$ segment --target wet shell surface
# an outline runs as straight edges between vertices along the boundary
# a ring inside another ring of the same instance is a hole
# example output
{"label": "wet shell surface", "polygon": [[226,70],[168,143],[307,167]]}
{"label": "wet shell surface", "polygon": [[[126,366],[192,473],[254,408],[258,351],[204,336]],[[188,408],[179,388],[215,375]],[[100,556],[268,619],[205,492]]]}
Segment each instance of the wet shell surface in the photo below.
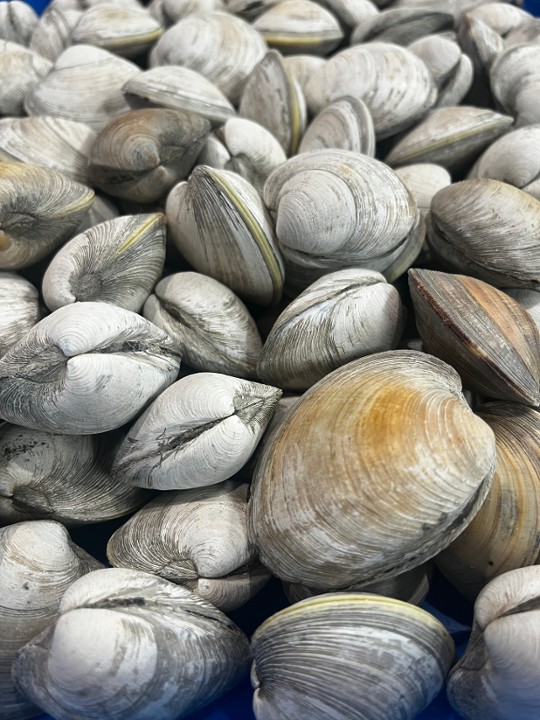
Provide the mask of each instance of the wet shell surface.
{"label": "wet shell surface", "polygon": [[68,434],[89,434],[105,432],[125,424],[176,378],[181,362],[167,335],[139,315],[110,304],[87,302],[63,306],[42,320],[0,360],[0,417],[12,423],[26,427]]}
{"label": "wet shell surface", "polygon": [[263,384],[216,373],[198,373],[183,378],[175,383],[157,398],[130,429],[116,456],[113,471],[124,481],[138,486],[163,490],[195,488],[218,483],[231,477],[245,464],[253,452],[271,418],[282,391]]}
{"label": "wet shell surface", "polygon": [[[444,626],[430,614],[410,604],[376,595],[352,594],[329,594],[302,601],[268,618],[256,631],[252,639],[253,664],[251,678],[255,690],[253,707],[257,720],[275,720],[286,717],[292,720],[308,717],[315,720],[413,720],[441,689],[453,659],[454,644]],[[326,682],[331,671],[333,683]]]}
{"label": "wet shell surface", "polygon": [[314,118],[304,133],[299,149],[300,153],[322,149],[333,148],[348,150],[364,154],[371,157],[375,157],[375,132],[371,115],[366,105],[362,100],[352,97],[345,97],[331,103]]}
{"label": "wet shell surface", "polygon": [[75,717],[104,717],[113,713],[118,720],[146,720],[151,716],[166,720],[175,720],[214,700],[237,683],[244,673],[249,662],[249,645],[246,636],[219,610],[184,588],[146,573],[123,569],[96,570],[72,585],[63,596],[56,622],[20,650],[15,660],[13,673],[17,687],[46,712],[61,720]]}
{"label": "wet shell surface", "polygon": [[222,373],[240,377],[257,378],[256,367],[262,348],[262,341],[255,322],[243,302],[226,286],[207,276],[192,271],[174,274],[162,279],[144,305],[144,316],[167,333],[180,353],[184,363],[197,370]]}
{"label": "wet shell surface", "polygon": [[0,272],[0,357],[6,353],[9,348],[25,335],[27,331],[41,319],[42,313],[39,300],[39,293],[32,283],[14,273]]}
{"label": "wet shell surface", "polygon": [[266,445],[255,473],[250,502],[250,527],[263,564],[281,579],[323,589],[339,589],[357,582],[371,582],[403,572],[434,556],[466,527],[485,498],[495,466],[495,443],[493,433],[485,423],[473,415],[461,393],[460,378],[450,366],[429,355],[411,351],[388,351],[354,361],[331,373],[304,394]]}
{"label": "wet shell surface", "polygon": [[0,90],[0,116],[15,116],[24,115],[24,102],[26,95],[40,84],[50,71],[52,67],[51,62],[29,49],[17,43],[0,39],[0,75],[2,79]]}
{"label": "wet shell surface", "polygon": [[162,273],[165,259],[165,216],[159,212],[154,214],[124,216],[99,224],[72,239],[57,252],[44,274],[42,289],[46,305],[52,311],[71,303],[89,301],[108,302],[134,312],[139,312]]}

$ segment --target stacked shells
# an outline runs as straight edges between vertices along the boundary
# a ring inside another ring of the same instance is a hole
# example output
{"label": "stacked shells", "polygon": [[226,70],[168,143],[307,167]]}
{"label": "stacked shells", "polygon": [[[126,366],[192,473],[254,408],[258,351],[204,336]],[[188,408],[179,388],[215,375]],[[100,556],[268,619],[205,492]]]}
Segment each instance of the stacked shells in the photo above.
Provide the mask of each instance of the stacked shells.
{"label": "stacked shells", "polygon": [[[0,666],[0,718],[18,720],[45,710],[57,718],[179,718],[221,694],[238,681],[249,665],[248,638],[223,614],[248,602],[274,575],[295,606],[265,621],[252,639],[254,711],[259,720],[288,718],[413,719],[441,689],[452,662],[453,642],[432,617],[416,607],[441,572],[469,599],[540,559],[540,132],[538,20],[507,3],[254,0],[53,0],[40,19],[18,0],[0,3],[0,535],[0,606],[9,646]],[[484,694],[505,699],[498,720],[540,704],[531,674],[523,684],[496,657],[505,637],[490,641],[497,618],[489,617],[481,639],[452,676],[448,697],[465,717],[478,718],[467,674],[478,653],[493,654],[496,671],[486,674]],[[66,528],[115,521],[107,536],[108,571],[68,540]],[[516,610],[502,609],[502,619],[524,640],[540,636],[538,613],[516,594]],[[325,687],[337,667],[340,683]]]}

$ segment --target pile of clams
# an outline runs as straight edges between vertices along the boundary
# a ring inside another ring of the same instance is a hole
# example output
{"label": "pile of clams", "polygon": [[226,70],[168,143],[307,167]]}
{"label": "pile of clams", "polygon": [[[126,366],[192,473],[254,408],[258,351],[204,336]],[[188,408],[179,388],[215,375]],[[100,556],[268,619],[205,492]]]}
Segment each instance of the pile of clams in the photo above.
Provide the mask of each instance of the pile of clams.
{"label": "pile of clams", "polygon": [[[23,1],[0,1],[0,720],[24,720],[46,713],[57,720],[179,720],[223,695],[251,672],[254,717],[258,720],[414,720],[441,692],[464,720],[534,720],[540,712],[540,21],[511,3],[476,0],[114,0],[53,0],[40,18]],[[431,610],[438,588],[476,603],[469,646],[459,661],[452,636]],[[252,634],[249,605],[262,589],[271,607]]]}

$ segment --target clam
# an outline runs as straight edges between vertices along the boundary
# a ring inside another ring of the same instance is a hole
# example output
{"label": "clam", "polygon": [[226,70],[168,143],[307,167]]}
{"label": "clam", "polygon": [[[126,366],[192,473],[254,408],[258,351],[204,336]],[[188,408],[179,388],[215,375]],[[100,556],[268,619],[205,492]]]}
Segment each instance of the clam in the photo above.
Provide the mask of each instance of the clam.
{"label": "clam", "polygon": [[529,193],[538,200],[540,200],[540,125],[525,127],[509,132],[498,139],[488,147],[477,161],[469,173],[468,178],[490,178],[508,183]]}
{"label": "clam", "polygon": [[[271,576],[257,562],[256,548],[250,543],[247,533],[246,513],[248,485],[227,481],[218,485],[190,490],[164,492],[142,509],[112,535],[107,546],[107,556],[113,567],[124,567],[153,573],[173,582],[185,585],[205,599],[226,611],[239,607],[252,597]],[[216,584],[221,584],[222,591],[218,596],[206,594]]]}
{"label": "clam", "polygon": [[0,269],[19,269],[33,264],[45,257],[69,237],[81,221],[91,206],[94,196],[93,191],[61,174],[51,170],[19,162],[7,163],[0,162]]}
{"label": "clam", "polygon": [[348,594],[328,594],[300,602],[268,618],[256,631],[252,639],[252,683],[255,690],[253,706],[257,720],[275,720],[286,717],[292,720],[308,717],[313,720],[411,720],[438,695],[454,657],[454,643],[444,626],[430,614],[410,604],[376,595]]}
{"label": "clam", "polygon": [[305,87],[314,71],[322,66],[326,62],[325,58],[314,55],[304,55],[288,55],[283,58],[285,66],[292,74],[299,84],[304,93]]}
{"label": "clam", "polygon": [[54,117],[33,117],[31,118],[6,118],[0,121],[0,161],[19,161],[52,169],[60,172],[78,182],[88,185],[88,163],[90,151],[97,134],[85,124]]}
{"label": "clam", "polygon": [[236,102],[240,96],[244,84],[251,71],[267,52],[267,46],[260,34],[246,22],[239,18],[223,12],[215,12],[204,15],[191,14],[185,17],[167,30],[154,47],[150,55],[150,66],[163,65],[182,65],[201,73],[217,86],[232,102]]}
{"label": "clam", "polygon": [[264,344],[257,368],[259,377],[266,382],[294,391],[305,390],[336,368],[354,359],[377,352],[396,348],[405,323],[405,312],[397,291],[381,274],[370,270],[353,268],[326,274],[311,285],[289,304],[277,319]]}
{"label": "clam", "polygon": [[229,288],[208,276],[193,272],[181,272],[162,278],[144,305],[144,316],[168,334],[186,364],[197,370],[222,373],[240,377],[256,378],[256,367],[262,348],[262,342],[256,324],[245,305]]}
{"label": "clam", "polygon": [[463,595],[474,598],[487,582],[506,571],[538,563],[540,556],[540,465],[538,450],[540,443],[540,414],[537,410],[512,403],[494,402],[479,406],[475,411],[492,429],[495,435],[497,451],[497,464],[492,484],[486,500],[471,523],[457,539],[436,558],[438,566]]}
{"label": "clam", "polygon": [[12,41],[0,40],[0,74],[2,81],[0,88],[0,115],[13,116],[24,115],[24,102],[26,95],[36,87],[40,82],[50,71],[53,65],[50,61],[27,48]]}
{"label": "clam", "polygon": [[487,179],[472,179],[453,184],[441,190],[434,196],[427,222],[428,239],[431,250],[451,271],[474,276],[498,287],[536,287],[540,282],[540,202],[529,194],[506,183]]}
{"label": "clam", "polygon": [[196,114],[215,123],[220,123],[235,115],[235,111],[231,103],[217,87],[200,73],[185,67],[167,65],[154,67],[130,79],[123,88],[123,92],[132,104],[148,102],[153,105]]}
{"label": "clam", "polygon": [[536,290],[524,288],[508,288],[504,291],[522,305],[526,309],[533,319],[540,332],[540,290]]}
{"label": "clam", "polygon": [[303,395],[265,446],[255,473],[249,505],[251,532],[263,564],[280,579],[322,589],[342,589],[354,583],[378,581],[416,567],[437,554],[467,526],[486,497],[495,465],[495,443],[493,433],[487,424],[473,414],[460,391],[462,382],[454,369],[428,354],[411,351],[387,351],[353,361],[326,376]]}
{"label": "clam", "polygon": [[467,720],[509,720],[529,720],[536,716],[540,701],[539,683],[540,639],[540,567],[534,566],[512,570],[492,580],[479,595],[475,604],[472,632],[466,651],[449,675],[447,689],[448,700],[458,713]]}
{"label": "clam", "polygon": [[537,45],[540,41],[540,18],[530,18],[529,20],[517,26],[506,35],[504,44],[506,48],[516,45],[536,43]]}
{"label": "clam", "polygon": [[29,115],[49,115],[85,123],[97,131],[101,130],[111,119],[128,110],[129,106],[121,91],[124,84],[132,77],[141,71],[136,65],[105,50],[88,45],[76,45],[65,49],[57,59],[51,71],[41,83],[26,95],[24,106]]}
{"label": "clam", "polygon": [[153,18],[147,10],[135,3],[131,5],[119,5],[112,1],[92,6],[82,14],[73,31],[72,38],[73,43],[96,46],[125,57],[134,58],[148,50],[152,45],[163,33],[163,28],[160,23]]}
{"label": "clam", "polygon": [[392,281],[408,268],[419,252],[423,239],[420,215],[412,197],[394,172],[378,160],[350,151],[330,149],[304,153],[290,159],[271,174],[265,185],[263,197],[266,205],[275,219],[278,242],[287,263],[287,276],[292,285],[302,289],[325,273],[348,267],[363,267],[383,273],[388,280]]}
{"label": "clam", "polygon": [[519,7],[503,2],[488,2],[479,5],[468,10],[468,16],[479,19],[490,27],[498,34],[504,37],[521,25],[528,22],[533,19],[531,14]]}
{"label": "clam", "polygon": [[320,4],[329,9],[341,24],[345,31],[350,31],[355,27],[377,15],[379,11],[376,5],[370,0],[321,0]]}
{"label": "clam", "polygon": [[451,184],[451,177],[448,171],[439,165],[428,163],[416,163],[418,164],[405,165],[395,169],[396,174],[407,188],[415,200],[421,213],[425,217],[429,211],[432,199],[439,190]]}
{"label": "clam", "polygon": [[25,335],[27,331],[39,321],[42,314],[39,301],[39,293],[32,283],[14,273],[6,272],[0,272],[0,357],[4,355],[10,347]]}
{"label": "clam", "polygon": [[210,123],[206,120],[191,114],[169,109],[150,108],[130,111],[114,119],[100,132],[91,150],[89,173],[94,184],[105,192],[117,197],[141,203],[153,202],[164,196],[171,187],[188,175],[210,131]]}
{"label": "clam", "polygon": [[42,291],[46,305],[52,312],[67,304],[84,301],[95,301],[111,303],[134,312],[139,312],[162,273],[165,260],[165,215],[158,213],[124,216],[101,223],[76,236],[60,249],[50,263],[43,277]]}
{"label": "clam", "polygon": [[432,76],[427,67],[419,58],[407,49],[388,43],[374,42],[349,48],[338,52],[321,67],[313,73],[305,88],[306,101],[312,114],[316,114],[331,102],[345,95],[357,97],[365,101],[370,110],[378,139],[389,137],[413,124],[436,103],[437,93]]}
{"label": "clam", "polygon": [[249,645],[246,636],[219,610],[182,587],[146,573],[123,569],[103,569],[89,574],[73,584],[62,597],[57,621],[18,651],[13,667],[13,676],[17,687],[44,711],[61,720],[75,717],[105,717],[112,714],[119,720],[143,720],[157,716],[162,720],[175,720],[210,702],[231,688],[243,675],[249,662]]}
{"label": "clam", "polygon": [[83,12],[75,7],[63,7],[59,2],[55,1],[50,3],[40,18],[31,38],[30,47],[33,51],[53,62],[70,46],[73,31]]}
{"label": "clam", "polygon": [[355,44],[375,41],[392,43],[405,46],[426,35],[452,29],[454,22],[453,15],[448,12],[443,12],[426,8],[397,7],[388,9],[361,22],[355,29],[351,37],[351,44]]}
{"label": "clam", "polygon": [[533,405],[540,405],[540,335],[534,321],[522,307],[505,293],[478,279],[428,270],[410,269],[409,283],[417,324],[425,351],[450,363],[458,370],[467,388],[492,398]]}
{"label": "clam", "polygon": [[478,108],[470,106],[451,106],[436,109],[404,136],[392,149],[385,160],[392,167],[406,164],[426,162],[438,164],[450,170],[455,170],[468,165],[492,142],[510,129],[513,121],[511,117],[503,115],[486,108]]}
{"label": "clam", "polygon": [[225,0],[225,9],[226,11],[239,16],[248,21],[252,21],[254,20],[268,9],[279,3],[282,0]]}
{"label": "clam", "polygon": [[297,151],[306,123],[306,110],[305,101],[300,86],[286,67],[280,54],[274,50],[268,52],[254,68],[246,82],[240,99],[239,114],[263,126],[276,137],[287,155],[294,155]]}
{"label": "clam", "polygon": [[364,101],[354,97],[344,97],[331,103],[314,118],[304,133],[299,148],[300,153],[323,149],[334,148],[348,150],[364,154],[371,157],[375,157],[375,134],[372,117]]}
{"label": "clam", "polygon": [[305,53],[324,55],[328,54],[337,47],[343,38],[344,34],[337,20],[333,14],[317,3],[307,0],[283,0],[268,9],[254,21],[253,26],[259,32],[270,47],[278,50],[284,54]]}
{"label": "clam", "polygon": [[192,14],[197,13],[203,15],[210,12],[219,11],[224,9],[222,0],[163,0],[163,12],[170,25],[174,24],[186,16]]}
{"label": "clam", "polygon": [[0,706],[3,720],[21,720],[39,715],[41,711],[16,689],[11,678],[11,665],[17,651],[52,622],[57,614],[62,595],[72,583],[84,574],[102,567],[100,563],[71,541],[65,528],[57,522],[46,520],[28,522],[22,522],[7,528],[0,528],[0,632],[2,639],[0,647]]}
{"label": "clam", "polygon": [[193,172],[188,181],[176,185],[167,197],[166,210],[171,238],[182,255],[196,271],[206,274],[228,286],[242,298],[262,305],[277,304],[282,294],[284,275],[283,262],[275,240],[272,222],[258,192],[251,184],[235,173],[199,165]]}
{"label": "clam", "polygon": [[491,67],[490,73],[491,85],[494,97],[501,106],[515,118],[515,128],[540,123],[540,44],[524,44],[510,47],[497,57]]}
{"label": "clam", "polygon": [[15,0],[10,0],[7,2],[3,2],[0,6],[0,39],[17,43],[21,45],[28,46],[33,32],[38,22],[38,17],[34,9],[28,3]]}
{"label": "clam", "polygon": [[177,377],[180,361],[165,333],[139,315],[116,306],[103,303],[85,302],[64,306],[42,320],[0,359],[0,417],[12,423],[26,427],[67,434],[94,434],[117,428],[129,421],[150,401]]}
{"label": "clam", "polygon": [[251,381],[215,373],[198,373],[181,378],[158,397],[133,425],[117,453],[113,470],[121,480],[137,486],[163,490],[196,488],[219,483],[233,476],[249,459],[269,422],[281,393],[280,389]]}

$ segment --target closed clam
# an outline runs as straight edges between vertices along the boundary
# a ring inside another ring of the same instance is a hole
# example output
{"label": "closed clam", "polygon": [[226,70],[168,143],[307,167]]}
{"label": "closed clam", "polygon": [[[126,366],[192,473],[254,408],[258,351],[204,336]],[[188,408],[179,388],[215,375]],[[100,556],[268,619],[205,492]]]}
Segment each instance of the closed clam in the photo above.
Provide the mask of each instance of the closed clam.
{"label": "closed clam", "polygon": [[199,273],[184,272],[174,274],[162,279],[144,305],[144,316],[167,333],[172,340],[186,364],[199,371],[219,372],[240,377],[257,378],[256,367],[262,348],[262,342],[256,324],[245,305],[229,288],[210,277]]}
{"label": "closed clam", "polygon": [[42,320],[0,359],[0,417],[14,424],[68,434],[94,434],[117,428],[129,421],[152,399],[176,378],[181,362],[167,335],[139,315],[116,306],[103,303],[85,302],[64,306]]}
{"label": "closed clam", "polygon": [[0,90],[0,116],[17,116],[24,115],[24,101],[27,94],[38,85],[42,79],[46,77],[52,67],[52,63],[31,50],[12,41],[0,40],[0,75],[2,79]]}
{"label": "closed clam", "polygon": [[375,41],[393,43],[406,46],[419,38],[432,33],[436,33],[451,29],[454,23],[453,14],[427,8],[398,7],[388,9],[361,22],[355,29],[351,37],[351,44],[365,43]]}
{"label": "closed clam", "polygon": [[284,56],[284,62],[286,67],[293,75],[299,84],[303,92],[308,81],[314,71],[322,66],[326,62],[325,58],[319,56],[302,54],[303,55],[290,55]]}
{"label": "closed clam", "polygon": [[164,492],[144,507],[112,535],[107,546],[107,556],[113,566],[130,568],[153,573],[173,582],[185,585],[205,599],[226,612],[246,603],[265,583],[271,576],[257,561],[256,549],[248,538],[246,517],[248,485],[227,481],[214,486],[174,492]]}
{"label": "closed clam", "polygon": [[72,7],[64,7],[56,1],[52,1],[41,16],[31,38],[30,48],[37,53],[51,61],[54,62],[71,43],[72,33],[82,14],[82,10]]}
{"label": "closed clam", "polygon": [[299,153],[322,149],[335,148],[353,151],[373,157],[375,156],[375,132],[370,112],[363,101],[354,97],[344,97],[329,104],[314,118],[304,133],[299,148]]}
{"label": "closed clam", "polygon": [[60,249],[50,263],[43,277],[42,292],[47,307],[53,311],[67,304],[84,301],[95,301],[111,303],[135,312],[140,311],[162,273],[165,259],[165,215],[158,213],[153,214],[124,216],[101,223],[76,236]]}
{"label": "closed clam", "polygon": [[540,413],[536,410],[511,403],[494,402],[479,406],[475,411],[492,429],[495,435],[497,451],[497,464],[491,487],[486,500],[471,523],[457,539],[437,557],[437,565],[462,594],[474,598],[484,585],[494,577],[508,571],[528,565],[538,564],[540,553],[540,463],[538,453],[540,442]]}
{"label": "closed clam", "polygon": [[520,7],[517,7],[509,3],[491,2],[487,2],[468,10],[468,16],[480,19],[484,22],[496,32],[504,38],[508,34],[521,25],[533,19],[531,14]]}
{"label": "closed clam", "polygon": [[495,440],[490,428],[472,413],[460,391],[461,385],[458,375],[450,366],[427,354],[410,351],[387,351],[353,361],[326,376],[303,395],[265,446],[254,476],[250,501],[250,526],[262,563],[279,578],[321,589],[336,589],[393,576],[425,562],[449,544],[472,519],[488,491],[495,464]]}
{"label": "closed clam", "polygon": [[181,378],[156,399],[131,428],[116,455],[113,470],[124,481],[137,486],[164,490],[193,488],[216,484],[233,476],[249,459],[269,422],[281,393],[278,388],[217,373],[199,373]]}
{"label": "closed clam", "polygon": [[173,185],[187,177],[210,130],[210,124],[207,120],[188,113],[163,108],[150,108],[130,111],[111,121],[99,134],[91,150],[89,172],[91,179],[100,189],[114,196],[142,203],[154,202],[164,196]]}
{"label": "closed clam", "polygon": [[410,269],[409,282],[416,320],[424,349],[450,363],[458,370],[467,388],[493,398],[532,405],[540,405],[540,335],[534,321],[522,307],[505,293],[476,278],[427,270]]}
{"label": "closed clam", "polygon": [[438,89],[437,107],[457,105],[466,96],[472,85],[474,72],[471,59],[462,51],[457,43],[439,34],[423,36],[412,43],[407,48],[423,60],[430,70]]}
{"label": "closed clam", "polygon": [[396,289],[386,281],[380,273],[364,269],[348,269],[326,274],[311,285],[289,304],[278,318],[264,344],[257,368],[259,377],[265,381],[289,390],[305,390],[333,370],[356,358],[396,347],[403,329],[405,318],[404,309]]}
{"label": "closed clam", "polygon": [[163,0],[163,12],[170,26],[174,24],[187,15],[196,13],[203,14],[210,12],[224,10],[222,0]]}
{"label": "closed clam", "polygon": [[429,163],[416,163],[411,165],[404,165],[396,169],[395,172],[407,188],[415,200],[421,213],[425,217],[430,210],[431,202],[435,194],[443,188],[451,185],[451,177],[448,171],[440,165]]}
{"label": "closed clam", "polygon": [[280,54],[276,50],[268,52],[262,60],[256,65],[246,82],[240,99],[239,114],[258,123],[270,131],[279,141],[287,155],[294,155],[297,151],[306,123],[306,110],[305,101],[299,85],[292,74],[287,69]]}
{"label": "closed clam", "polygon": [[40,320],[42,313],[39,301],[39,293],[32,283],[14,273],[0,272],[0,357],[25,334],[32,327]]}
{"label": "closed clam", "polygon": [[493,94],[498,103],[510,114],[515,117],[515,128],[540,123],[540,50],[540,44],[524,44],[508,48],[496,58],[490,69],[490,77]]}
{"label": "closed clam", "polygon": [[61,173],[20,162],[0,163],[0,269],[19,269],[33,264],[45,257],[66,240],[77,227],[91,206],[95,194],[88,187],[73,181]]}
{"label": "closed clam", "polygon": [[537,287],[540,281],[540,202],[529,194],[506,183],[488,179],[473,179],[455,183],[442,189],[434,196],[427,222],[427,235],[430,248],[443,265],[451,271],[474,276],[498,287]]}
{"label": "closed clam", "polygon": [[61,600],[58,620],[19,651],[14,663],[13,677],[18,688],[42,709],[60,720],[76,717],[96,718],[114,714],[118,720],[144,720],[152,716],[165,720],[175,720],[212,701],[236,684],[245,672],[249,661],[249,646],[247,638],[223,613],[188,590],[146,573],[123,569],[107,569],[94,571],[71,585]]}
{"label": "closed clam", "polygon": [[65,528],[57,522],[46,520],[28,522],[22,522],[7,528],[0,528],[0,632],[2,639],[0,647],[0,695],[1,715],[4,720],[21,720],[39,715],[42,711],[16,689],[11,676],[11,665],[17,651],[35,636],[46,628],[56,617],[62,595],[72,583],[84,574],[102,567],[100,563],[71,541]]}
{"label": "closed clam", "polygon": [[256,631],[252,639],[252,683],[255,689],[253,706],[257,720],[277,720],[285,717],[296,720],[307,716],[314,720],[411,720],[438,695],[454,657],[454,643],[444,626],[430,614],[408,603],[375,595],[346,593],[324,595],[302,601],[268,618]]}
{"label": "closed clam", "polygon": [[475,602],[473,626],[470,639],[464,654],[453,668],[448,678],[447,693],[451,705],[465,720],[529,720],[536,716],[540,700],[539,684],[540,638],[540,566],[532,566],[509,571],[491,581],[482,591]]}
{"label": "closed clam", "polygon": [[166,210],[171,238],[180,252],[196,271],[206,274],[228,286],[242,298],[263,305],[277,304],[282,295],[284,275],[283,261],[275,239],[272,222],[257,190],[247,181],[235,173],[199,165],[193,172],[188,180],[175,186],[167,197]]}
{"label": "closed clam", "polygon": [[34,9],[28,3],[15,0],[10,0],[0,5],[0,39],[6,40],[28,46],[33,32],[38,22],[38,17]]}

